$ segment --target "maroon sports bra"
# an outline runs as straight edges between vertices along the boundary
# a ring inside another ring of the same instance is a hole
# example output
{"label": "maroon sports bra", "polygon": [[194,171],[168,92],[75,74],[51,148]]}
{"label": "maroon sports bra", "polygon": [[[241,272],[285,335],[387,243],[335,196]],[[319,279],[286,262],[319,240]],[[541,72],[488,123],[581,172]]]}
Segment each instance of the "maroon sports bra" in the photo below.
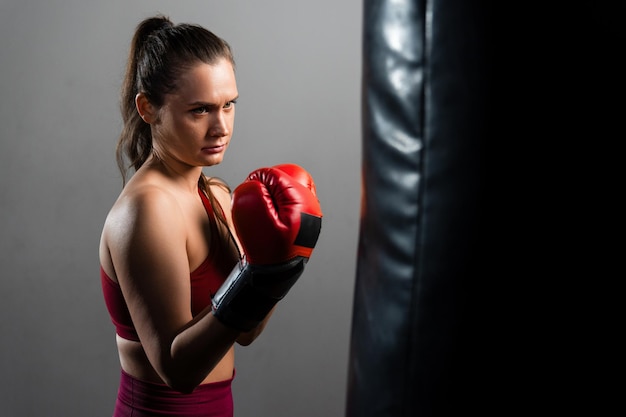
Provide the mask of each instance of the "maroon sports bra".
{"label": "maroon sports bra", "polygon": [[[212,295],[213,296],[228,276],[235,264],[231,256],[213,256],[209,255],[199,267],[190,273],[191,295],[191,312],[194,317],[211,304]],[[119,284],[112,280],[100,266],[101,282],[105,303],[117,333],[122,338],[139,342],[139,339]],[[210,221],[211,236],[218,236],[218,229],[212,207],[204,192],[199,189],[199,193]]]}

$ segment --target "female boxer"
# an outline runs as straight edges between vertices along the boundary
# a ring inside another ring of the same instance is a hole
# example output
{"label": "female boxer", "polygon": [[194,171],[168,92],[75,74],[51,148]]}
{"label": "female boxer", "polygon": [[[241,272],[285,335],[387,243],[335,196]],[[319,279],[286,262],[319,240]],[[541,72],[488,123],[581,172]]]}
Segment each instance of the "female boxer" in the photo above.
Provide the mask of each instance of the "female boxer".
{"label": "female boxer", "polygon": [[[157,16],[140,22],[132,40],[121,97],[123,128],[117,147],[117,159],[125,183],[103,226],[99,253],[101,281],[106,304],[115,328],[122,375],[113,416],[233,416],[231,382],[234,376],[234,342],[247,346],[261,333],[276,302],[282,298],[298,277],[316,242],[322,214],[309,175],[297,166],[263,169],[248,176],[244,189],[232,196],[223,181],[205,176],[201,168],[221,163],[231,140],[238,93],[231,50],[225,41],[199,25],[173,24],[167,17]],[[128,181],[127,168],[135,170]],[[264,233],[255,232],[260,224]]]}

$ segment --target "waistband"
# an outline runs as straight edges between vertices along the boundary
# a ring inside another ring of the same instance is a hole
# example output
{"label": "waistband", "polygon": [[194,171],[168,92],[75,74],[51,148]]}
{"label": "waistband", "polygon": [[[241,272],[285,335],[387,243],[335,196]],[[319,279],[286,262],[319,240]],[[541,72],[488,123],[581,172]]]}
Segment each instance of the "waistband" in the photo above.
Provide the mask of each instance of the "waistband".
{"label": "waistband", "polygon": [[167,385],[140,380],[128,374],[122,370],[118,395],[118,401],[135,410],[140,410],[144,412],[152,412],[159,416],[174,412],[190,416],[203,415],[220,416],[229,414],[211,414],[219,411],[232,411],[233,405],[231,385],[235,375],[234,370],[232,378],[226,380],[199,385],[192,393],[186,394],[175,391]]}

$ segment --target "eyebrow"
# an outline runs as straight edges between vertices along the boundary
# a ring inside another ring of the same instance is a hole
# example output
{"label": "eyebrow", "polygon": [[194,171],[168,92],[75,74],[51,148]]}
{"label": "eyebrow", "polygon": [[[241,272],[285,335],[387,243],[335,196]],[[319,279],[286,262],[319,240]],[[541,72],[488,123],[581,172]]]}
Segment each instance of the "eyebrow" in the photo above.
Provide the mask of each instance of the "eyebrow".
{"label": "eyebrow", "polygon": [[[217,104],[213,103],[205,102],[201,101],[197,101],[195,102],[189,103],[188,105],[193,107],[194,106],[201,106],[213,108],[215,107],[219,107]],[[237,95],[237,96],[227,101],[228,102],[233,102],[239,99],[239,95]]]}

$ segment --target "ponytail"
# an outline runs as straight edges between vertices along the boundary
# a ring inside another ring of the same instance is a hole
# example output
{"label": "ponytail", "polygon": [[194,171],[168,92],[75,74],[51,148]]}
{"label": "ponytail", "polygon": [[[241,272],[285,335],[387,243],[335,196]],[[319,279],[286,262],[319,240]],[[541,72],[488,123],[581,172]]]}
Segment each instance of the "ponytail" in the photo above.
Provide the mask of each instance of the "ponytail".
{"label": "ponytail", "polygon": [[[165,16],[158,16],[144,20],[139,24],[132,39],[124,79],[122,84],[120,109],[122,114],[123,126],[116,149],[116,160],[122,175],[123,183],[126,183],[128,167],[132,167],[136,170],[140,168],[150,155],[152,151],[152,141],[150,125],[144,122],[137,111],[135,101],[136,95],[140,92],[139,87],[140,83],[138,79],[139,63],[143,54],[143,48],[148,38],[156,31],[173,26],[172,22]],[[125,160],[125,155],[128,159],[128,166]]]}

